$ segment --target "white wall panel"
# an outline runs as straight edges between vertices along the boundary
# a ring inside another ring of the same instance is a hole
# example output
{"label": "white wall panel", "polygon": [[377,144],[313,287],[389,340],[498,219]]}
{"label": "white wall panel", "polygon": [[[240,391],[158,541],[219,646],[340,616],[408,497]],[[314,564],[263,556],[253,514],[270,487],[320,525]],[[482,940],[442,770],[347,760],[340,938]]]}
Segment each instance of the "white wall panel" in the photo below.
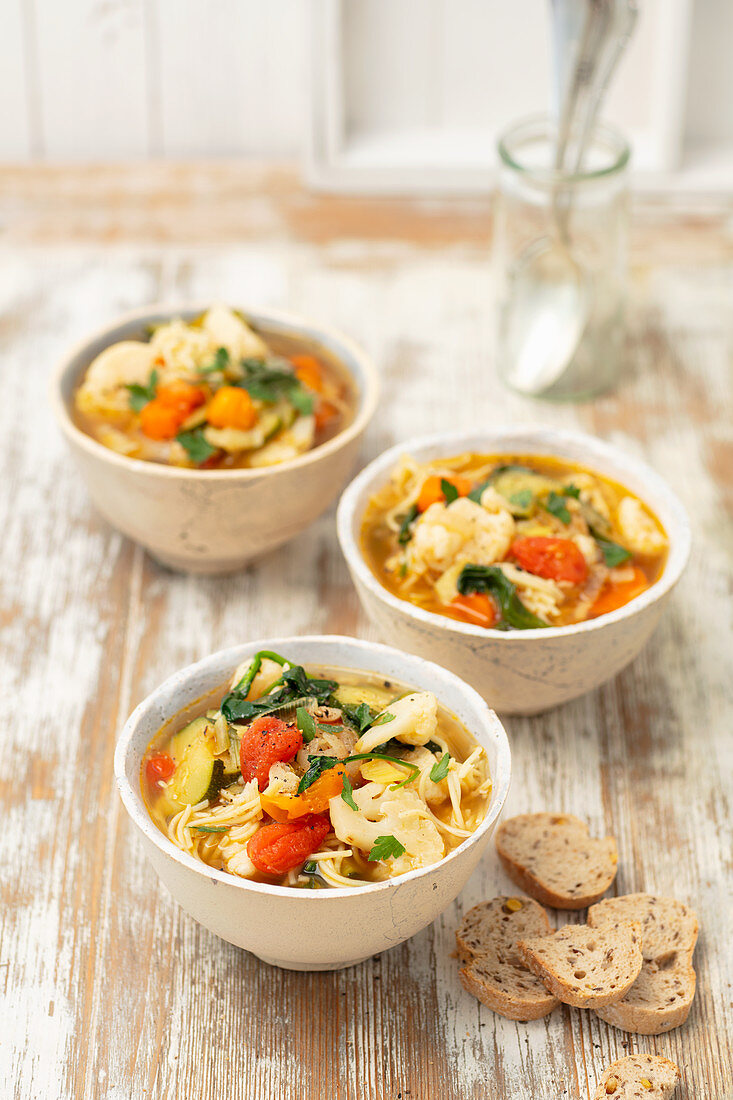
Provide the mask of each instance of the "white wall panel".
{"label": "white wall panel", "polygon": [[34,40],[31,11],[25,7],[24,0],[4,0],[3,6],[2,32],[0,42],[0,149],[5,157],[21,160],[27,159],[33,153],[33,110],[37,100],[33,83],[33,59],[28,54],[28,49],[33,47]]}

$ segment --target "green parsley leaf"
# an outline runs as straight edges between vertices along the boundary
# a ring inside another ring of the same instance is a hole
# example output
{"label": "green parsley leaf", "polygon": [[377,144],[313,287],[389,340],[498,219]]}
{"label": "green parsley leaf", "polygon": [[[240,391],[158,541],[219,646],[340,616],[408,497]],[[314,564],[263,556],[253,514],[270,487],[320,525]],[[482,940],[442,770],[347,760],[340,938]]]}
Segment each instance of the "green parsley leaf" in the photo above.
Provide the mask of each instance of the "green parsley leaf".
{"label": "green parsley leaf", "polygon": [[467,494],[469,499],[476,503],[480,504],[482,495],[487,488],[491,486],[493,478],[489,478],[475,487]]}
{"label": "green parsley leaf", "polygon": [[198,373],[204,375],[217,372],[222,372],[226,369],[230,362],[230,355],[227,347],[219,347],[215,353],[213,362],[198,369]]}
{"label": "green parsley leaf", "polygon": [[360,733],[365,731],[371,724],[374,716],[370,707],[364,702],[355,707],[347,705],[342,706],[342,711],[349,724],[355,727]]}
{"label": "green parsley leaf", "polygon": [[451,757],[449,753],[445,752],[442,756],[440,760],[435,763],[431,769],[430,774],[430,778],[433,782],[438,783],[447,777]]}
{"label": "green parsley leaf", "polygon": [[358,807],[353,798],[353,789],[349,779],[345,774],[343,777],[343,788],[341,793],[341,797],[346,804],[353,810],[358,812]]}
{"label": "green parsley leaf", "polygon": [[139,414],[148,403],[155,398],[158,378],[158,374],[157,370],[153,369],[149,377],[148,384],[145,386],[135,383],[126,385],[128,392],[128,400],[130,408],[135,412]]}
{"label": "green parsley leaf", "polygon": [[580,489],[571,483],[562,488],[561,492],[563,496],[570,497],[577,500],[580,500]]}
{"label": "green parsley leaf", "polygon": [[300,387],[291,389],[288,398],[297,410],[304,415],[309,415],[313,412],[315,400],[313,395],[308,393]]}
{"label": "green parsley leaf", "polygon": [[631,552],[619,544],[599,536],[593,531],[591,531],[603,555],[605,563],[610,569],[630,559],[632,556]]}
{"label": "green parsley leaf", "polygon": [[551,490],[544,504],[545,509],[567,526],[571,521],[571,515],[562,496]]}
{"label": "green parsley leaf", "polygon": [[311,742],[315,737],[317,733],[316,722],[310,713],[303,707],[296,708],[296,725],[302,736],[305,743]]}
{"label": "green parsley leaf", "polygon": [[548,624],[528,610],[521,601],[517,593],[516,585],[508,579],[499,567],[468,564],[463,567],[457,582],[458,591],[464,595],[473,592],[486,592],[496,599],[501,611],[501,619],[496,629],[524,629],[547,628]]}
{"label": "green parsley leaf", "polygon": [[417,505],[415,503],[402,518],[397,540],[399,545],[404,545],[410,541],[412,537],[411,527],[419,513]]}
{"label": "green parsley leaf", "polygon": [[458,489],[448,480],[442,477],[439,484],[444,497],[446,505],[448,505],[457,499],[458,499],[459,495]]}
{"label": "green parsley leaf", "polygon": [[196,831],[204,833],[210,833],[214,834],[225,833],[228,831],[229,826],[192,826]]}
{"label": "green parsley leaf", "polygon": [[402,855],[406,851],[405,846],[392,835],[383,835],[377,837],[375,842],[368,856],[368,861],[382,861],[392,857],[396,858]]}
{"label": "green parsley leaf", "polygon": [[509,502],[513,504],[524,511],[529,509],[533,500],[533,492],[529,489],[524,489],[512,494],[509,498]]}
{"label": "green parsley leaf", "polygon": [[190,431],[185,431],[179,432],[175,439],[184,447],[189,457],[196,465],[200,465],[213,455],[217,449],[209,444],[204,436],[202,428],[197,428]]}
{"label": "green parsley leaf", "polygon": [[388,711],[382,711],[371,723],[371,728],[372,728],[386,724],[394,720],[395,715]]}

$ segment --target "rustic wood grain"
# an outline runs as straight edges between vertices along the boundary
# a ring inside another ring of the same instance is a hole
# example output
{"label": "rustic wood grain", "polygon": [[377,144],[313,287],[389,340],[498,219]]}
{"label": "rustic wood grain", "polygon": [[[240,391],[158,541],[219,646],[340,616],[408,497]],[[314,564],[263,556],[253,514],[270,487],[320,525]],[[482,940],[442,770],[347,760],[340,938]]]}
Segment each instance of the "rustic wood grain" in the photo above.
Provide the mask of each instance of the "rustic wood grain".
{"label": "rustic wood grain", "polygon": [[[653,1050],[675,1059],[684,1071],[679,1100],[733,1098],[733,1028],[730,985],[731,903],[731,548],[733,204],[688,212],[665,203],[638,206],[634,234],[634,298],[626,376],[617,392],[577,408],[529,402],[500,388],[493,373],[488,205],[331,200],[304,194],[290,174],[233,166],[118,169],[0,169],[0,248],[3,476],[0,504],[3,546],[1,659],[7,716],[3,724],[1,794],[6,842],[0,875],[0,1049],[8,1097],[31,1098],[245,1097],[252,1100],[399,1098],[587,1100],[604,1065],[629,1050]],[[133,705],[175,668],[225,645],[270,634],[326,631],[375,636],[362,615],[337,548],[332,511],[289,546],[231,578],[190,578],[166,572],[107,527],[93,512],[42,399],[50,367],[68,344],[119,311],[158,298],[197,297],[289,306],[344,327],[372,352],[384,373],[383,404],[365,443],[364,459],[411,433],[516,420],[585,427],[648,458],[681,495],[694,520],[694,550],[690,567],[657,634],[635,664],[604,688],[545,716],[507,719],[515,770],[508,810],[568,809],[618,837],[621,858],[617,889],[670,892],[697,908],[701,921],[697,996],[687,1026],[659,1039],[625,1035],[571,1008],[526,1026],[498,1018],[460,989],[452,930],[467,907],[507,885],[492,853],[451,910],[411,941],[354,969],[331,974],[293,974],[272,969],[199,928],[159,889],[118,804],[111,780],[115,735]]]}

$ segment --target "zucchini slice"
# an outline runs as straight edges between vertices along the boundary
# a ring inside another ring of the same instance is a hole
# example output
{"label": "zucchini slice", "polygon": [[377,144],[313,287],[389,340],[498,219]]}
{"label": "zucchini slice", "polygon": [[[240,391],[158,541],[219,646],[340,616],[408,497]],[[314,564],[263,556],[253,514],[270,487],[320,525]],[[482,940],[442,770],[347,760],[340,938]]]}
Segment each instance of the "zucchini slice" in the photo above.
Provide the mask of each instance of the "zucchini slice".
{"label": "zucchini slice", "polygon": [[221,789],[231,784],[240,775],[239,771],[227,767],[224,759],[215,755],[213,737],[210,726],[205,717],[195,720],[176,735],[171,742],[171,754],[176,764],[176,770],[167,785],[165,793],[168,799],[180,806],[197,804],[205,799],[210,800],[217,797]]}

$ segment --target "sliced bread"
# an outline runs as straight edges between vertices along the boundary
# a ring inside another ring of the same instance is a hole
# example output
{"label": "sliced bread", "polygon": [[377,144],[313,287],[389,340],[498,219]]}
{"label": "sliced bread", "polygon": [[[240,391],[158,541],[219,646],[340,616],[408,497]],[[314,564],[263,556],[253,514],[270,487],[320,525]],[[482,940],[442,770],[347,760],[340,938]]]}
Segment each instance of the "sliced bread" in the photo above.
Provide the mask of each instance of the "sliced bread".
{"label": "sliced bread", "polygon": [[560,1002],[549,994],[541,980],[528,971],[517,954],[515,943],[522,936],[544,935],[551,930],[547,915],[540,905],[528,898],[498,897],[473,907],[465,916],[456,934],[459,954],[464,965],[460,972],[461,982],[466,989],[495,1012],[509,1019],[523,1021],[541,1018],[553,1010]]}
{"label": "sliced bread", "polygon": [[595,929],[585,925],[567,925],[551,935],[521,938],[517,944],[518,954],[528,968],[542,980],[549,991],[566,1004],[584,1008],[598,1008],[620,1000],[632,986],[642,967],[641,928],[640,922],[614,921]]}
{"label": "sliced bread", "polygon": [[692,957],[698,935],[698,922],[694,911],[674,899],[644,894],[634,894],[603,900],[588,911],[588,924],[595,928],[619,920],[636,920],[642,924],[642,968],[637,980],[623,999],[598,1010],[598,1015],[609,1024],[626,1031],[651,1035],[661,1034],[683,1024],[687,1018],[696,989],[696,975],[692,965]]}
{"label": "sliced bread", "polygon": [[594,1093],[594,1100],[668,1100],[680,1079],[680,1071],[674,1063],[663,1057],[647,1054],[638,1054],[625,1057],[614,1062],[604,1073]]}
{"label": "sliced bread", "polygon": [[507,874],[522,890],[543,904],[560,909],[581,909],[598,900],[610,886],[616,874],[618,857],[615,839],[611,836],[598,839],[590,837],[587,824],[575,816],[546,813],[517,815],[501,824],[496,835],[497,852]]}

